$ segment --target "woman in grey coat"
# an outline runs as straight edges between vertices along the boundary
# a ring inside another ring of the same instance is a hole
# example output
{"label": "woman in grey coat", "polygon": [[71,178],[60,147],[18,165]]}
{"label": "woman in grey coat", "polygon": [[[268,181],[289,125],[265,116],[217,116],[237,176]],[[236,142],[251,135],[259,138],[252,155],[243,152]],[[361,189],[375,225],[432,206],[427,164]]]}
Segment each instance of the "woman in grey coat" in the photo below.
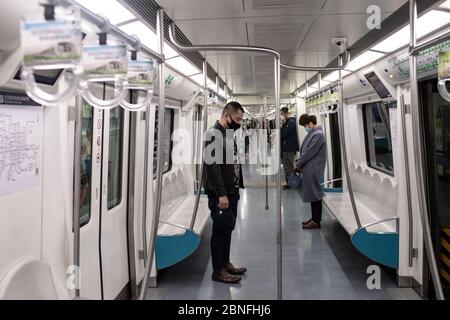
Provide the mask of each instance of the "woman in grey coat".
{"label": "woman in grey coat", "polygon": [[319,229],[322,215],[322,199],[324,195],[321,184],[321,180],[323,176],[326,164],[327,156],[326,140],[321,126],[317,125],[317,120],[315,116],[305,114],[300,117],[299,124],[304,127],[308,133],[303,142],[300,151],[300,156],[296,165],[296,171],[302,173],[302,177],[301,194],[302,198],[305,203],[311,203],[312,218],[302,224],[304,229]]}

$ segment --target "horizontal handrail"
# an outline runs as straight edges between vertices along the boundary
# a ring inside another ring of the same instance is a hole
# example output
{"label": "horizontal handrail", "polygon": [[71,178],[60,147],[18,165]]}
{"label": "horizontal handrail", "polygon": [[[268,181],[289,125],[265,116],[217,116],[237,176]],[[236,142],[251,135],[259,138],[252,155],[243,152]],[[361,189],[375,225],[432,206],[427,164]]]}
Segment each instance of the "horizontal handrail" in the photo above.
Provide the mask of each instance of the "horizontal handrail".
{"label": "horizontal handrail", "polygon": [[188,227],[178,224],[168,222],[164,221],[159,221],[160,224],[164,224],[176,227],[187,230],[191,230]]}
{"label": "horizontal handrail", "polygon": [[409,51],[411,55],[416,55],[420,53],[422,51],[432,46],[449,38],[449,34],[447,32],[443,34],[433,38],[420,44],[421,45],[416,45],[415,47],[411,47],[410,46]]}
{"label": "horizontal handrail", "polygon": [[183,45],[177,42],[175,32],[175,26],[172,22],[169,26],[169,36],[170,40],[178,49],[186,51],[225,51],[254,52],[265,53],[273,56],[280,59],[280,53],[273,49],[262,47],[255,46],[237,45],[218,44],[212,45],[191,45],[189,46]]}
{"label": "horizontal handrail", "polygon": [[395,220],[397,221],[396,228],[396,232],[399,232],[399,228],[398,224],[399,220],[399,217],[390,217],[392,218],[387,218],[379,220],[375,222],[370,223],[362,226],[356,229],[351,235],[352,236],[362,229],[366,229],[373,226],[377,225],[381,223],[387,222]]}
{"label": "horizontal handrail", "polygon": [[[139,45],[137,38],[129,35],[116,26],[109,23],[107,19],[103,18],[92,12],[84,7],[80,6],[76,1],[72,0],[59,0],[61,5],[68,7],[73,6],[79,9],[82,17],[92,23],[99,27],[103,28],[107,26],[108,33],[120,38],[129,44],[130,46],[135,47]],[[164,62],[164,56],[141,44],[140,46],[140,50],[155,60],[159,62]]]}
{"label": "horizontal handrail", "polygon": [[334,182],[341,181],[344,179],[340,178],[338,179],[337,179],[326,181],[321,184],[322,185],[328,184]]}
{"label": "horizontal handrail", "polygon": [[283,68],[288,70],[301,71],[319,72],[326,71],[335,71],[344,70],[346,66],[347,67],[350,62],[351,58],[351,54],[348,49],[345,51],[346,55],[346,61],[342,66],[336,67],[311,67],[299,66],[289,65],[281,63],[280,66]]}
{"label": "horizontal handrail", "polygon": [[[214,45],[193,45],[189,46],[183,45],[177,42],[176,37],[174,30],[175,26],[173,22],[169,26],[169,37],[171,41],[178,49],[188,51],[237,51],[266,53],[280,59],[281,56],[279,52],[271,48],[255,46],[239,45],[216,44]],[[281,67],[289,70],[306,71],[336,71],[343,70],[349,63],[351,59],[351,54],[347,49],[346,54],[346,62],[343,66],[339,67],[308,67],[300,66],[288,65],[281,63],[280,64]]]}

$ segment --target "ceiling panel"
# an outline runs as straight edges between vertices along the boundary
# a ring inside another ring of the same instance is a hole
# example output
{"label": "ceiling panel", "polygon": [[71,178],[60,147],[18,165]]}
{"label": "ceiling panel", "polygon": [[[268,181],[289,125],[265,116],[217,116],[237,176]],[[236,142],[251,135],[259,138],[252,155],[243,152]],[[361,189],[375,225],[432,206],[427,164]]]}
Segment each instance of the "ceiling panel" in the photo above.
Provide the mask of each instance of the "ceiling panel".
{"label": "ceiling panel", "polygon": [[176,22],[177,25],[193,44],[202,44],[209,43],[207,44],[226,43],[247,44],[247,34],[245,20],[214,20],[206,22],[199,20],[193,20],[191,21]]}
{"label": "ceiling panel", "polygon": [[336,57],[339,51],[335,50],[333,51],[297,51],[292,57],[289,63],[300,66],[315,66],[324,67],[329,63],[331,59]]}
{"label": "ceiling panel", "polygon": [[[331,41],[332,37],[347,37],[350,45],[369,32],[366,23],[369,16],[367,9],[369,5],[379,5],[384,19],[408,1],[406,0],[225,0],[191,0],[187,1],[173,0],[157,0],[158,4],[165,9],[167,13],[193,44],[225,44],[254,45],[272,48],[281,52],[283,63],[310,66],[324,66],[334,60],[338,53]],[[229,53],[208,53],[207,58],[210,63],[230,86],[234,92],[245,93],[258,92],[262,90],[273,90],[273,58],[268,56],[251,56],[247,54]],[[293,87],[302,85],[307,76],[302,72],[282,72],[282,94],[291,93]]]}
{"label": "ceiling panel", "polygon": [[[337,48],[332,42],[332,37],[346,37],[348,41],[349,46],[358,40],[363,36],[370,31],[367,26],[367,14],[350,14],[348,15],[337,15],[332,17],[328,16],[321,16],[316,18],[314,25],[303,42],[296,55],[312,52],[324,52],[337,53]],[[385,13],[382,15],[383,19],[389,15]]]}
{"label": "ceiling panel", "polygon": [[202,19],[206,18],[210,19],[220,19],[224,17],[235,17],[244,15],[244,9],[242,0],[228,0],[224,1],[216,0],[157,0],[157,2],[174,21]]}
{"label": "ceiling panel", "polygon": [[252,69],[251,62],[250,58],[248,56],[240,55],[227,54],[219,55],[215,55],[215,56],[208,54],[207,59],[213,68],[221,75],[225,76],[235,75],[248,74],[252,73]]}
{"label": "ceiling panel", "polygon": [[376,5],[380,7],[381,11],[385,13],[389,12],[393,12],[399,8],[404,4],[408,2],[408,0],[399,0],[395,1],[391,0],[353,0],[328,0],[322,10],[322,13],[327,14],[336,13],[340,14],[345,13],[345,14],[356,13],[366,13],[368,7],[372,5]]}
{"label": "ceiling panel", "polygon": [[305,27],[305,23],[299,23],[295,24],[289,23],[258,23],[254,25],[254,44],[258,46],[269,47],[277,50],[278,51],[292,49],[290,50],[295,50],[298,42],[299,35],[301,35]]}

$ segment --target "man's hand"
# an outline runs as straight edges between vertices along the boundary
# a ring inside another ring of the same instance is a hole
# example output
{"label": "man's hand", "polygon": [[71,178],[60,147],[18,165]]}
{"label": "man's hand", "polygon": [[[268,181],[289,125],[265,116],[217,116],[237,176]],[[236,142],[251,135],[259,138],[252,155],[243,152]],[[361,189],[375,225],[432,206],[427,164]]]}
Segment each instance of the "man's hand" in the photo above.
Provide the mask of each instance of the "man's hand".
{"label": "man's hand", "polygon": [[229,201],[227,196],[221,196],[223,197],[219,197],[219,208],[222,209],[227,209],[229,206]]}
{"label": "man's hand", "polygon": [[294,170],[295,172],[300,173],[302,172],[302,169],[298,167],[297,166]]}

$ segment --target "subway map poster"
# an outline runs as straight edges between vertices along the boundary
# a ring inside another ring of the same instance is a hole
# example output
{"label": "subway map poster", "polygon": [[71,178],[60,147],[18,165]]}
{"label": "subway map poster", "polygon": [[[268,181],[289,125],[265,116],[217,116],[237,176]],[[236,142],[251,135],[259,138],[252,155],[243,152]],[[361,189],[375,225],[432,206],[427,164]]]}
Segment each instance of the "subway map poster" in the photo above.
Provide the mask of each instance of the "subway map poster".
{"label": "subway map poster", "polygon": [[41,106],[38,105],[29,98],[23,93],[16,93],[0,91],[0,196],[12,193],[41,184],[42,158],[43,111]]}

